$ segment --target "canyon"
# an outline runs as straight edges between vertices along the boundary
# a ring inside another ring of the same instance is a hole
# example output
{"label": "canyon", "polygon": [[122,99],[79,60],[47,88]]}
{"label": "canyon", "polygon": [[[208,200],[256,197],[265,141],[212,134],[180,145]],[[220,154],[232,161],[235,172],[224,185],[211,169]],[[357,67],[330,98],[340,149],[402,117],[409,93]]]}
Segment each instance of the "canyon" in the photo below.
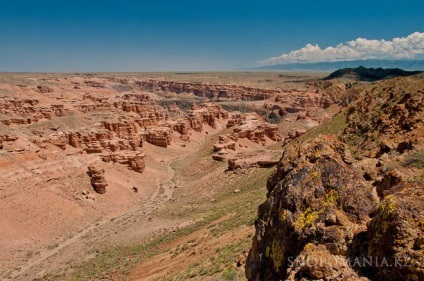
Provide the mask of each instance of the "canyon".
{"label": "canyon", "polygon": [[[422,75],[371,83],[358,81],[322,80],[323,74],[304,74],[294,82],[291,73],[170,73],[0,74],[0,191],[2,216],[0,220],[0,279],[20,280],[184,280],[190,278],[209,280],[224,278],[259,280],[347,278],[421,278],[422,269],[385,272],[373,268],[365,274],[347,264],[349,255],[363,256],[374,251],[386,256],[384,245],[393,245],[392,259],[405,253],[418,262],[422,259],[421,235],[422,185],[423,104]],[[342,258],[340,268],[308,268],[301,265],[301,259],[308,257]],[[412,233],[403,241],[398,228]],[[295,258],[290,265],[284,262],[290,257]],[[411,202],[412,209],[406,208],[404,202]]]}

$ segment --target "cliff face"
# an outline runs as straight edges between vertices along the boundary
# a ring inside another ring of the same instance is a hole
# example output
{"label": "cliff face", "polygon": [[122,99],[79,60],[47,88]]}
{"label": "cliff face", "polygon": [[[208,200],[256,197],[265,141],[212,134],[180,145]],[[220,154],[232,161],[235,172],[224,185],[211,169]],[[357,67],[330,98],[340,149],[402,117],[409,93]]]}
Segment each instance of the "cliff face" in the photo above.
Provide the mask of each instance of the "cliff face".
{"label": "cliff face", "polygon": [[248,100],[248,101],[257,100],[264,100],[269,98],[274,94],[279,93],[279,90],[272,90],[248,87],[237,85],[215,85],[203,83],[197,83],[179,82],[156,80],[153,79],[145,81],[136,81],[134,85],[143,90],[153,90],[158,89],[167,92],[174,92],[178,94],[183,93],[192,93],[197,96],[209,98],[222,98]]}
{"label": "cliff face", "polygon": [[423,115],[423,98],[424,78],[396,78],[383,82],[364,92],[346,110],[347,124],[339,136],[321,135],[298,144],[291,143],[287,145],[274,174],[269,177],[267,184],[268,193],[266,202],[259,206],[256,232],[246,264],[246,277],[250,280],[424,280],[424,201],[422,196],[424,192]]}

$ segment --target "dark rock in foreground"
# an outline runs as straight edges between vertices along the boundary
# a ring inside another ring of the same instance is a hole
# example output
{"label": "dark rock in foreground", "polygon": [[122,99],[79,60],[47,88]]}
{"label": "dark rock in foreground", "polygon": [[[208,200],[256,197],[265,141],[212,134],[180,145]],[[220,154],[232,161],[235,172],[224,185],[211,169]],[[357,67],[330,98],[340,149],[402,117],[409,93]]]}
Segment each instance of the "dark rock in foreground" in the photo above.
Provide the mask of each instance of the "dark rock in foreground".
{"label": "dark rock in foreground", "polygon": [[371,82],[388,78],[409,76],[419,74],[423,71],[407,71],[397,68],[384,69],[382,68],[368,68],[360,66],[356,68],[346,68],[340,69],[332,73],[324,79],[326,80],[338,78],[349,78],[354,80],[363,81],[367,81]]}

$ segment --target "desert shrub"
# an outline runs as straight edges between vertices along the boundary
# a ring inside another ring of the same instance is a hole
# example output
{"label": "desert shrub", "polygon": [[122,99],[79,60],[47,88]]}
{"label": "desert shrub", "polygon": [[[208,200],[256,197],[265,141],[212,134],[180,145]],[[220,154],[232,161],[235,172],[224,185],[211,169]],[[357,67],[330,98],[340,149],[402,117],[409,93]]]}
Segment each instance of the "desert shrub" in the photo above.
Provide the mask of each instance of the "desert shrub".
{"label": "desert shrub", "polygon": [[409,167],[424,168],[424,151],[417,151],[412,153],[407,156],[403,163],[404,166]]}
{"label": "desert shrub", "polygon": [[222,279],[225,281],[236,281],[237,279],[237,272],[232,268],[227,268],[227,269],[223,271],[222,275]]}

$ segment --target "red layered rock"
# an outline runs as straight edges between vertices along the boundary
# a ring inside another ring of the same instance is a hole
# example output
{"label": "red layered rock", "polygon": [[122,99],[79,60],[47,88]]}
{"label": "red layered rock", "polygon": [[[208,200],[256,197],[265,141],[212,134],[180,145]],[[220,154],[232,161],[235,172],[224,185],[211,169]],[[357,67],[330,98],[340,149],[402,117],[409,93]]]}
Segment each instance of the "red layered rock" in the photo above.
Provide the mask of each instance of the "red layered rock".
{"label": "red layered rock", "polygon": [[226,127],[229,128],[233,127],[242,123],[243,119],[243,115],[239,112],[233,112],[232,114],[231,112],[231,117],[228,121]]}
{"label": "red layered rock", "polygon": [[243,100],[264,100],[269,98],[273,95],[278,93],[281,91],[242,86],[240,85],[233,85],[229,84],[225,85],[215,85],[203,83],[198,83],[178,82],[158,80],[151,79],[146,81],[136,81],[135,85],[143,90],[160,90],[166,92],[173,92],[178,94],[183,93],[191,93],[196,95],[196,96],[215,99],[218,98],[226,98],[234,100],[240,99]]}
{"label": "red layered rock", "polygon": [[146,140],[146,141],[152,144],[166,148],[167,146],[171,144],[171,129],[167,127],[159,127],[157,128],[153,128],[147,129],[146,134],[145,132]]}
{"label": "red layered rock", "polygon": [[251,113],[244,115],[244,119],[240,125],[234,127],[233,131],[238,134],[239,138],[246,138],[250,140],[258,143],[266,141],[264,136],[267,136],[273,140],[273,141],[277,141],[281,140],[281,136],[278,133],[278,126],[270,124],[264,121],[255,113]]}
{"label": "red layered rock", "polygon": [[35,123],[42,119],[51,119],[57,116],[62,116],[66,113],[63,105],[57,105],[39,106],[39,101],[31,99],[14,99],[12,100],[0,100],[0,113],[8,117],[2,119],[1,122],[6,125],[13,125],[11,124],[22,125]]}
{"label": "red layered rock", "polygon": [[177,114],[181,111],[180,110],[177,104],[174,103],[174,104],[169,105],[167,108],[168,112]]}
{"label": "red layered rock", "polygon": [[97,88],[104,88],[105,86],[105,84],[101,82],[89,80],[87,80],[83,82],[88,86],[94,87]]}
{"label": "red layered rock", "polygon": [[221,106],[216,104],[210,103],[202,103],[199,108],[194,109],[190,112],[190,116],[195,117],[201,116],[201,119],[203,123],[209,124],[212,128],[216,128],[217,124],[216,123],[217,119],[228,119],[229,117],[229,112],[223,110]]}
{"label": "red layered rock", "polygon": [[53,89],[51,87],[39,85],[39,87],[38,85],[36,91],[40,93],[46,93],[53,92]]}
{"label": "red layered rock", "polygon": [[218,143],[214,144],[213,149],[214,152],[217,152],[223,149],[229,149],[235,151],[238,138],[238,135],[236,134],[227,134],[225,135],[221,135],[220,134]]}
{"label": "red layered rock", "polygon": [[300,136],[306,133],[306,130],[304,129],[291,129],[288,134],[285,138],[283,142],[283,146],[284,145],[288,143],[292,140],[299,137]]}
{"label": "red layered rock", "polygon": [[91,163],[88,167],[88,174],[90,178],[91,182],[91,184],[96,192],[102,194],[106,193],[106,186],[108,186],[108,184],[105,178],[104,173],[105,173],[104,169],[102,169],[98,163]]}
{"label": "red layered rock", "polygon": [[141,173],[144,171],[145,167],[144,154],[140,152],[117,152],[115,153],[107,154],[102,157],[103,162],[111,162],[118,163],[124,165],[126,165],[131,169],[136,172]]}
{"label": "red layered rock", "polygon": [[188,133],[191,128],[191,123],[189,119],[185,118],[181,118],[174,121],[168,121],[169,126],[172,128],[172,131],[175,131],[181,134],[180,138],[184,140],[189,140],[189,138]]}

